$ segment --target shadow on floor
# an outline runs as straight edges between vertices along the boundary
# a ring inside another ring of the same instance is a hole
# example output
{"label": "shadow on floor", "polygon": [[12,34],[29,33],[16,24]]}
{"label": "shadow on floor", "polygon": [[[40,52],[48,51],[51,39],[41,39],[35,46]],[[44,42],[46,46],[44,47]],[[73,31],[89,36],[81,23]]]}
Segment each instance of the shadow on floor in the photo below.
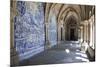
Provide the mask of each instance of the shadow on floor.
{"label": "shadow on floor", "polygon": [[39,65],[50,64],[54,64],[69,63],[74,63],[85,62],[89,62],[88,58],[86,54],[80,51],[80,45],[78,43],[74,43],[68,42],[70,43],[65,42],[65,43],[62,44],[62,43],[53,47],[52,48],[40,53],[41,54],[34,55],[36,56],[29,58],[31,59],[25,60],[21,62],[20,63],[21,66],[32,65]]}

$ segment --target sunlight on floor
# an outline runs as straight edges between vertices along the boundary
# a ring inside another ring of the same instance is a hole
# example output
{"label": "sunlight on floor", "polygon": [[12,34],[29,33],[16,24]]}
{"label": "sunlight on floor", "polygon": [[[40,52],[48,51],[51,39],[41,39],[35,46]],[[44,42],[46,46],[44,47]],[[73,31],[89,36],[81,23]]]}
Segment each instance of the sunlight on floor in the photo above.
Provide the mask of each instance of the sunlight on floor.
{"label": "sunlight on floor", "polygon": [[77,49],[76,51],[81,51]]}
{"label": "sunlight on floor", "polygon": [[75,53],[78,55],[82,56],[83,57],[87,57],[87,55],[85,54],[79,53]]}
{"label": "sunlight on floor", "polygon": [[77,59],[84,61],[89,62],[89,60],[85,58],[79,57],[74,57]]}
{"label": "sunlight on floor", "polygon": [[69,49],[65,49],[66,53],[69,53],[71,51]]}
{"label": "sunlight on floor", "polygon": [[72,43],[69,45],[72,46]]}

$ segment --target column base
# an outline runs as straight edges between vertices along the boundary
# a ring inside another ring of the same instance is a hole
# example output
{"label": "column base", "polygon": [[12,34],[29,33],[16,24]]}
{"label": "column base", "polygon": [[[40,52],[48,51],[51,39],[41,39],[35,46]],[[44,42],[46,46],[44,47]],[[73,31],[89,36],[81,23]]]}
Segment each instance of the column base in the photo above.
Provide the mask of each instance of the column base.
{"label": "column base", "polygon": [[84,41],[81,46],[81,51],[87,52],[86,51],[88,47],[88,43],[85,41]]}

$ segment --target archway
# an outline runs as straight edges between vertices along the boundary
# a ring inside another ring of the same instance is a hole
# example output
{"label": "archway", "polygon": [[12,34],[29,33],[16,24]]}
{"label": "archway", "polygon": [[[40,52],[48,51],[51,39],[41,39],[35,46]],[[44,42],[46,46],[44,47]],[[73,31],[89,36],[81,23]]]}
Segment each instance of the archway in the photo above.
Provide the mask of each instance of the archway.
{"label": "archway", "polygon": [[67,18],[65,28],[66,29],[65,34],[66,37],[64,38],[68,41],[77,41],[78,39],[78,28],[77,19],[73,16],[69,16],[71,17]]}

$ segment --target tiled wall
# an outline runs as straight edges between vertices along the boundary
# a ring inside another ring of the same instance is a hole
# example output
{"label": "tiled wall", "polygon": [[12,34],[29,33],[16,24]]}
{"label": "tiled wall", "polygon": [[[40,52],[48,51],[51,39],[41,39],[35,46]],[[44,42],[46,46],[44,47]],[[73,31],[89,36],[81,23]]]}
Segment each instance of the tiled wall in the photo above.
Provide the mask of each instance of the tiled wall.
{"label": "tiled wall", "polygon": [[57,23],[56,19],[56,15],[52,13],[54,12],[51,11],[49,15],[49,20],[48,24],[49,22],[48,31],[49,32],[48,35],[49,41],[51,46],[53,46],[57,44],[57,24],[55,23]]}
{"label": "tiled wall", "polygon": [[45,37],[43,36],[45,36],[44,31],[44,10],[43,3],[26,2],[22,1],[17,1],[17,5],[16,8],[18,12],[18,16],[17,14],[14,18],[14,47],[15,47],[19,57],[20,61],[24,59],[30,58],[30,57],[39,53],[44,50]]}

